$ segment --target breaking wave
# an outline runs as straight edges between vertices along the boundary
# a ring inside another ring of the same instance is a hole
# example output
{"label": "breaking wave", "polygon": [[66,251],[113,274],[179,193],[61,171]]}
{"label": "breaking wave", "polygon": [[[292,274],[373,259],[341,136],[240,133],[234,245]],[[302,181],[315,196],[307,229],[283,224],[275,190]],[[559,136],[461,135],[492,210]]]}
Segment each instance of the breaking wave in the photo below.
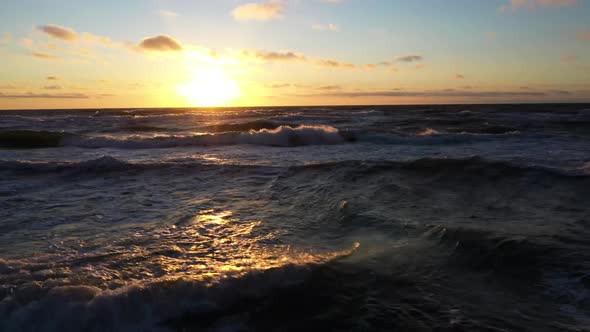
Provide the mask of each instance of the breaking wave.
{"label": "breaking wave", "polygon": [[107,147],[129,149],[167,148],[189,146],[215,146],[245,144],[266,146],[291,147],[309,145],[321,145],[340,144],[353,139],[332,126],[312,126],[302,125],[297,127],[285,126],[280,126],[273,129],[264,128],[259,130],[252,129],[246,132],[228,132],[217,134],[207,134],[183,136],[179,135],[143,136],[129,136],[124,138],[112,136],[87,136],[58,132],[18,130],[0,132],[0,147],[15,148],[46,148],[64,146],[91,148],[103,148]]}

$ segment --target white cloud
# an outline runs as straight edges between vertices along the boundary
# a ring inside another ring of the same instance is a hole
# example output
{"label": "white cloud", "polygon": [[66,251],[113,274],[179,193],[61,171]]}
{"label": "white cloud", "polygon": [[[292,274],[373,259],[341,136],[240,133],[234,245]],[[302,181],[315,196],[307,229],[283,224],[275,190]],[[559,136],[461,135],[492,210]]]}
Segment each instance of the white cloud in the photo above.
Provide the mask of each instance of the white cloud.
{"label": "white cloud", "polygon": [[329,23],[331,24],[316,24],[312,25],[312,29],[320,31],[326,31],[335,32],[339,32],[340,30],[340,26],[335,24]]}
{"label": "white cloud", "polygon": [[168,18],[174,18],[178,16],[178,13],[171,11],[165,10],[161,10],[158,12],[161,17]]}
{"label": "white cloud", "polygon": [[232,15],[236,20],[241,21],[266,21],[278,19],[282,18],[282,15],[284,10],[284,6],[282,2],[278,0],[273,0],[266,3],[250,3],[242,5],[237,7],[232,11]]}

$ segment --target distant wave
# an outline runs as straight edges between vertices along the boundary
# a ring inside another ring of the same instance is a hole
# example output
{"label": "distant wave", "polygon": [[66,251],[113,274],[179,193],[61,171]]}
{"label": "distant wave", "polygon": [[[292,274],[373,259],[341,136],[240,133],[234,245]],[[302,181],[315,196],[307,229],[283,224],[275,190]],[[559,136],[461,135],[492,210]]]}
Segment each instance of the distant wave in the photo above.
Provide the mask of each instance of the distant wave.
{"label": "distant wave", "polygon": [[440,132],[436,130],[431,128],[428,128],[418,133],[417,136],[429,136],[436,135],[440,134]]}
{"label": "distant wave", "polygon": [[[353,160],[296,166],[289,167],[286,177],[296,173],[312,170],[329,170],[335,174],[347,170],[368,174],[375,172],[392,171],[405,171],[420,172],[431,175],[439,173],[449,175],[456,173],[463,175],[472,175],[488,177],[514,175],[537,174],[554,177],[590,179],[590,173],[587,165],[575,170],[568,171],[564,170],[537,166],[521,165],[505,162],[489,160],[479,157],[453,159],[449,158],[424,158],[407,161],[359,161]],[[233,165],[220,165],[204,163],[193,159],[186,159],[170,160],[154,163],[144,163],[128,162],[109,156],[104,156],[100,158],[77,162],[69,162],[65,161],[51,162],[11,161],[0,160],[0,171],[12,171],[24,173],[31,172],[70,172],[91,173],[150,170],[162,168],[183,167],[194,170],[205,168],[210,169],[231,167],[240,169],[249,168],[260,168],[269,166]]]}
{"label": "distant wave", "polygon": [[[203,127],[204,130],[208,132],[234,132],[255,130],[256,131],[264,129],[268,129],[273,130],[281,126],[281,124],[272,121],[262,120],[258,120],[242,123],[233,124],[231,123],[225,123]],[[284,124],[282,126],[296,127],[296,125]]]}
{"label": "distant wave", "polygon": [[[0,170],[6,170],[24,173],[29,172],[49,172],[76,171],[90,173],[116,171],[120,170],[141,169],[153,168],[156,164],[147,164],[131,163],[119,160],[110,156],[106,156],[95,159],[78,162],[40,162],[18,161],[4,161],[0,160]],[[163,166],[166,164],[159,164]]]}
{"label": "distant wave", "polygon": [[508,138],[516,136],[521,133],[517,131],[495,134],[466,132],[454,133],[444,133],[430,128],[426,129],[413,135],[400,133],[396,135],[386,134],[367,134],[357,139],[360,141],[364,141],[379,144],[397,144],[420,145],[433,145],[456,144],[495,140],[503,138]]}
{"label": "distant wave", "polygon": [[353,139],[341,134],[339,130],[330,126],[314,126],[302,125],[297,127],[282,126],[272,129],[251,130],[247,132],[231,132],[216,134],[209,134],[185,136],[165,135],[151,137],[137,136],[130,136],[123,138],[112,136],[87,136],[57,132],[20,130],[0,131],[0,147],[9,148],[44,148],[64,146],[69,146],[91,148],[104,148],[108,147],[126,149],[166,148],[188,146],[211,146],[245,144],[269,146],[288,147],[312,145],[340,144]]}
{"label": "distant wave", "polygon": [[291,172],[304,172],[308,170],[328,169],[334,172],[338,170],[348,169],[367,174],[379,173],[387,170],[396,171],[407,171],[418,172],[431,175],[442,174],[449,175],[458,174],[464,176],[471,175],[485,177],[512,176],[517,176],[529,174],[538,174],[542,176],[546,176],[568,178],[590,179],[590,174],[586,174],[581,170],[573,170],[569,171],[547,167],[515,164],[510,162],[489,160],[478,156],[466,158],[422,158],[414,160],[404,161],[342,161],[330,163],[316,164],[289,167]]}

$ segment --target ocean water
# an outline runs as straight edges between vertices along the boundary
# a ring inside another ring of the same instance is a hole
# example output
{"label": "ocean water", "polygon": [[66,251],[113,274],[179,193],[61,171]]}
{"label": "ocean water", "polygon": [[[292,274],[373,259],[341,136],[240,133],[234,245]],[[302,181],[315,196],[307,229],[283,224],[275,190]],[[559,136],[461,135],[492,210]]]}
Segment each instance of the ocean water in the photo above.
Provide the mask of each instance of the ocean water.
{"label": "ocean water", "polygon": [[590,331],[590,105],[482,105],[208,109],[1,111],[0,116],[0,331],[544,331]]}

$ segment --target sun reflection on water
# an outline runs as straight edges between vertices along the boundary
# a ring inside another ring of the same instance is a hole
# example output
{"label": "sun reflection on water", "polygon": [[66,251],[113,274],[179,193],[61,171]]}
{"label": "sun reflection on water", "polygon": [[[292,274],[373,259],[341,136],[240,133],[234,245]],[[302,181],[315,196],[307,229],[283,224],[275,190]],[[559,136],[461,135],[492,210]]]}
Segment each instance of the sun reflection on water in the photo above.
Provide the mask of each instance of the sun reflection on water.
{"label": "sun reflection on water", "polygon": [[350,255],[361,245],[356,243],[350,248],[345,250],[326,252],[318,252],[302,249],[296,249],[289,245],[281,242],[273,233],[261,229],[262,221],[243,221],[236,217],[232,211],[210,209],[200,211],[189,224],[179,227],[171,228],[165,236],[159,237],[160,244],[167,245],[168,250],[172,250],[173,255],[166,255],[157,259],[157,263],[163,271],[167,271],[165,277],[178,277],[194,279],[202,279],[232,277],[240,276],[252,271],[276,268],[291,264],[295,265],[318,264],[341,257]]}
{"label": "sun reflection on water", "polygon": [[[113,289],[136,283],[145,283],[180,279],[213,284],[223,279],[240,277],[254,271],[262,271],[292,265],[309,265],[320,264],[353,254],[359,246],[358,242],[345,249],[320,249],[309,247],[297,247],[292,245],[281,235],[269,230],[265,221],[240,219],[238,214],[224,208],[202,210],[191,218],[176,218],[177,222],[168,226],[149,230],[145,228],[134,233],[120,243],[113,243],[98,250],[69,256],[52,262],[53,270],[74,265],[80,268],[67,270],[60,281],[54,281],[65,285],[75,281],[84,284],[90,284],[103,289]],[[51,256],[37,257],[38,261],[47,261]]]}

